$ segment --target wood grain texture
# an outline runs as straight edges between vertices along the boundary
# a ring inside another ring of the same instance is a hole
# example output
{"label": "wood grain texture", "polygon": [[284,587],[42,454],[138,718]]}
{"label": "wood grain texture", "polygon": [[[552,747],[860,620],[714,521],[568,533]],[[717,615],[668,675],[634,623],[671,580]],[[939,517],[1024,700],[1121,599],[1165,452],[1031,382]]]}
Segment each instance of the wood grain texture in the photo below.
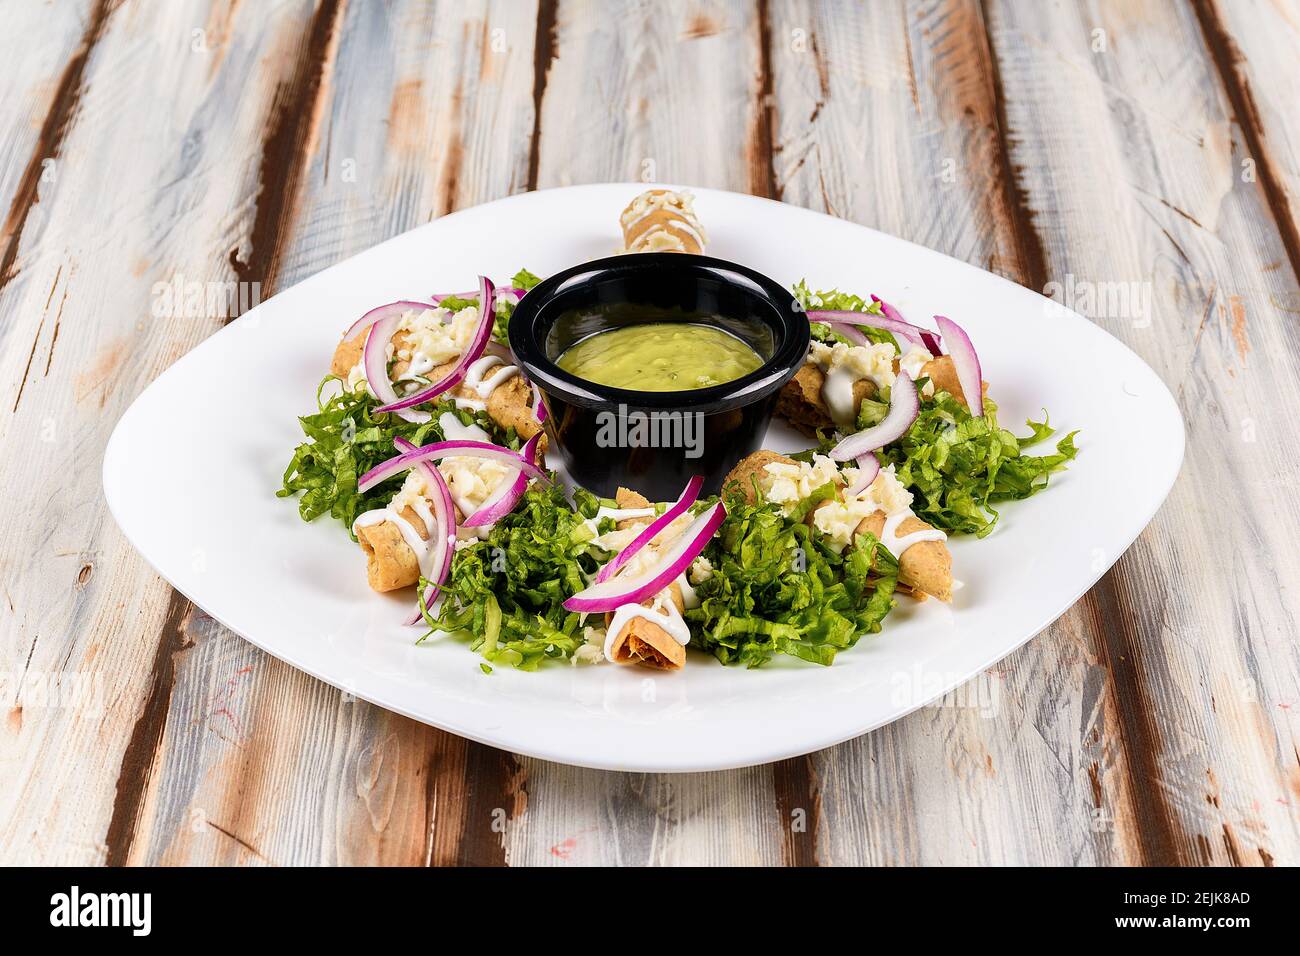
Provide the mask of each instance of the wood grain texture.
{"label": "wood grain texture", "polygon": [[[779,108],[777,180],[787,201],[833,213],[982,265],[1015,280],[1041,287],[1045,273],[1043,248],[1018,184],[1013,131],[1005,126],[1005,90],[978,5],[971,3],[861,6],[809,4],[786,8],[772,33],[780,39],[774,61]],[[965,690],[871,735],[814,756],[812,775],[821,781],[822,821],[818,857],[821,862],[985,865],[1012,862],[1127,862],[1113,828],[1096,804],[1092,777],[1078,769],[1109,761],[1099,694],[1105,675],[1087,649],[1077,609],[1044,636],[966,686]],[[868,277],[829,276],[817,281],[865,290]],[[1028,832],[1016,823],[1031,811],[1051,822]],[[904,686],[942,675],[896,674]]]}
{"label": "wood grain texture", "polygon": [[[1290,359],[1296,327],[1280,306],[1297,282],[1261,179],[1243,176],[1242,134],[1212,57],[1187,58],[1202,38],[1196,15],[1190,7],[1109,3],[1081,9],[1072,18],[1021,5],[995,6],[989,23],[1006,85],[1022,92],[1009,100],[1008,119],[1018,134],[1017,157],[1057,292],[1141,353],[1175,390],[1187,423],[1189,455],[1169,501],[1151,525],[1083,604],[1098,659],[1108,670],[1107,705],[1115,715],[1107,727],[1124,762],[1101,770],[1103,803],[1113,784],[1127,792],[1133,827],[1118,834],[1141,862],[1257,864],[1294,857],[1297,838],[1295,720],[1290,707],[1298,692],[1295,649],[1284,635],[1296,613],[1288,542],[1296,536],[1296,509],[1280,484],[1260,478],[1295,472],[1284,445],[1268,437],[1298,397]],[[1080,282],[1134,288],[1150,305],[1070,301]]]}
{"label": "wood grain texture", "polygon": [[[914,3],[692,2],[386,3],[90,0],[22,9],[0,40],[0,197],[7,218],[0,240],[0,490],[0,862],[292,864],[1088,864],[1300,862],[1295,571],[1296,508],[1288,410],[1300,406],[1292,356],[1297,344],[1296,3],[919,1]],[[146,382],[249,304],[380,241],[449,211],[530,188],[625,179],[692,183],[771,196],[867,224],[1001,273],[1084,312],[1139,352],[1174,388],[1187,422],[1189,457],[1166,508],[1098,586],[1046,633],[937,704],[853,742],[774,765],[700,776],[604,773],[511,756],[392,715],[293,670],[232,635],[157,579],[116,531],[100,495],[98,460],[113,423]],[[245,283],[231,309],[159,315],[157,285],[177,279]]]}
{"label": "wood grain texture", "polygon": [[[505,862],[502,831],[526,806],[525,780],[514,757],[391,714],[308,678],[209,621],[175,686],[160,774],[151,784],[151,806],[157,807],[134,859],[143,862],[198,862],[370,864],[499,864]],[[292,136],[292,150],[264,148],[262,182],[281,182],[280,168],[290,163],[300,183],[292,201],[279,197],[269,249],[261,254],[276,272],[275,289],[442,214],[521,188],[527,162],[533,11],[511,4],[456,7],[457,17],[440,16],[424,2],[375,9],[357,5],[338,13],[338,39],[311,97],[294,115],[316,114],[314,133]],[[309,88],[297,77],[293,89]],[[179,819],[194,823],[179,831]]]}

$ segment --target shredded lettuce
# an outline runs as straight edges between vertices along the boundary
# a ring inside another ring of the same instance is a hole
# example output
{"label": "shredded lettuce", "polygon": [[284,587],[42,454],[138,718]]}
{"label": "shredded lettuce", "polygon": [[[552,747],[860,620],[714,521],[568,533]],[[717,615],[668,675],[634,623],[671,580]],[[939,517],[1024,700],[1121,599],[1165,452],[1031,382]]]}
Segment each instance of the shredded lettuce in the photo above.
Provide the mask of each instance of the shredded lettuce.
{"label": "shredded lettuce", "polygon": [[524,289],[525,291],[530,290],[542,281],[541,278],[527,270],[521,268],[512,278],[511,282],[514,287]]}
{"label": "shredded lettuce", "polygon": [[317,389],[318,410],[299,419],[307,441],[297,446],[285,470],[279,498],[300,494],[299,513],[306,522],[328,513],[350,531],[358,514],[385,506],[404,481],[404,475],[395,476],[361,495],[356,488],[361,475],[397,454],[393,441],[398,436],[419,445],[444,439],[438,420],[443,413],[452,412],[463,425],[478,424],[501,442],[517,450],[519,442],[512,429],[502,430],[485,414],[457,408],[450,399],[433,406],[431,421],[421,424],[407,422],[396,414],[375,412],[381,403],[364,389],[349,391],[337,377],[328,374]]}
{"label": "shredded lettuce", "polygon": [[[855,324],[868,340],[874,343],[888,342],[901,354],[902,350],[892,333],[869,324],[870,316],[881,316],[880,302],[865,300],[858,296],[834,289],[813,291],[808,289],[805,279],[801,280],[792,287],[793,293],[804,311],[828,310],[861,312],[865,315],[862,324]],[[809,322],[812,339],[832,346],[837,342],[852,346],[856,343],[824,322]]]}
{"label": "shredded lettuce", "polygon": [[[1033,457],[1022,451],[1054,435],[1045,411],[1043,421],[1027,420],[1030,435],[1022,439],[998,424],[996,403],[986,397],[983,416],[977,418],[952,395],[942,391],[923,399],[919,416],[903,438],[876,453],[883,465],[894,464],[898,478],[914,494],[913,511],[924,521],[950,534],[967,533],[983,537],[991,532],[999,517],[994,502],[1026,498],[1046,488],[1051,474],[1061,471],[1077,454],[1073,431],[1057,441],[1055,453]],[[804,309],[842,309],[879,314],[879,304],[839,290],[813,291],[801,280],[792,290]],[[889,409],[888,388],[874,398],[862,400],[855,423],[857,431],[881,422]],[[826,452],[838,442],[829,430],[817,432],[818,447],[792,457],[809,461],[814,451]],[[813,337],[829,343],[842,339],[822,323],[812,323]],[[895,341],[880,329],[862,328],[871,341]],[[920,390],[928,380],[923,376],[916,381]]]}
{"label": "shredded lettuce", "polygon": [[565,610],[562,602],[587,586],[587,579],[609,555],[592,543],[593,534],[585,520],[595,516],[601,502],[587,491],[575,491],[577,510],[570,507],[559,486],[531,487],[515,510],[493,526],[486,539],[456,550],[444,600],[433,609],[421,608],[430,630],[462,634],[487,661],[533,671],[545,661],[569,659],[584,642],[581,615]]}
{"label": "shredded lettuce", "polygon": [[[717,535],[702,552],[713,568],[713,574],[695,588],[702,605],[684,614],[693,631],[692,645],[712,653],[721,663],[758,667],[780,654],[829,666],[839,651],[853,647],[863,634],[876,633],[894,604],[892,595],[897,581],[897,562],[872,534],[856,536],[854,547],[839,555],[824,545],[802,520],[799,511],[786,518],[773,504],[748,504],[738,495],[727,500],[728,513]],[[800,510],[806,512],[835,489],[829,484],[812,495]]]}
{"label": "shredded lettuce", "polygon": [[986,397],[983,416],[975,417],[953,395],[943,392],[923,401],[919,416],[903,438],[877,453],[883,464],[895,464],[897,478],[915,494],[913,509],[925,522],[950,533],[970,533],[982,538],[991,532],[999,516],[992,503],[1029,497],[1047,487],[1050,475],[1061,470],[1077,455],[1073,431],[1057,441],[1055,453],[1038,456],[1024,454],[1023,450],[1056,434],[1047,419],[1025,422],[1032,434],[1022,439],[998,424],[996,403]]}

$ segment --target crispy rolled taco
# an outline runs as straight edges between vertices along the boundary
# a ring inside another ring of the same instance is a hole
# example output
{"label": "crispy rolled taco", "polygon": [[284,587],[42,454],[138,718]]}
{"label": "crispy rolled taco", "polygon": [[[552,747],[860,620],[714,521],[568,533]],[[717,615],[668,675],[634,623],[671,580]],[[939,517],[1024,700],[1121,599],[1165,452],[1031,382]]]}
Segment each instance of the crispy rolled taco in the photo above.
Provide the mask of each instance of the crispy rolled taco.
{"label": "crispy rolled taco", "polygon": [[664,189],[651,189],[634,198],[619,216],[624,238],[623,251],[629,253],[652,252],[679,252],[693,254],[703,254],[707,240],[705,232],[694,212],[692,194]]}
{"label": "crispy rolled taco", "polygon": [[[417,584],[420,577],[435,524],[424,478],[417,470],[412,470],[387,507],[359,515],[352,527],[367,561],[367,580],[372,589],[382,592]],[[504,481],[512,481],[517,472],[506,464],[489,459],[452,456],[436,464],[451,494],[456,519],[458,523],[479,509]],[[472,535],[473,529],[461,533]]]}
{"label": "crispy rolled taco", "polygon": [[810,348],[810,358],[781,390],[775,412],[803,434],[812,436],[820,429],[835,427],[848,432],[854,431],[857,414],[863,400],[876,398],[882,385],[890,385],[902,367],[914,378],[927,377],[931,380],[924,390],[926,396],[938,391],[950,392],[962,405],[966,403],[951,357],[946,355],[931,358],[916,350],[900,357],[887,345],[829,347],[815,341]]}
{"label": "crispy rolled taco", "polygon": [[[391,340],[391,375],[395,383],[416,375],[434,382],[451,370],[462,351],[468,347],[477,315],[476,308],[466,308],[453,313],[440,309],[407,312]],[[445,394],[460,406],[484,412],[501,428],[513,428],[522,441],[544,429],[533,410],[533,392],[516,367],[510,363],[496,346],[490,346],[488,352],[472,365],[464,380]],[[362,360],[367,332],[363,331],[351,339],[340,340],[331,362],[331,373],[346,382],[349,388],[365,387]],[[544,435],[539,443],[544,454],[547,442]]]}
{"label": "crispy rolled taco", "polygon": [[765,499],[788,512],[829,480],[842,482],[836,500],[822,502],[806,519],[834,549],[850,547],[856,534],[871,533],[899,560],[899,578],[905,593],[914,590],[950,602],[953,588],[951,555],[946,546],[946,535],[914,515],[911,509],[912,496],[894,476],[892,467],[883,469],[867,490],[852,500],[844,500],[843,475],[826,456],[815,456],[813,464],[799,462],[774,452],[761,449],[739,462],[723,481],[724,494],[740,493],[750,505]]}
{"label": "crispy rolled taco", "polygon": [[[626,606],[606,615],[605,657],[617,664],[636,664],[662,670],[676,670],[684,667],[689,631],[681,615],[685,608],[684,595],[675,581],[653,598],[635,606]],[[640,493],[621,487],[616,490],[615,501],[619,509],[647,508],[651,503]],[[628,518],[617,522],[618,531],[626,531],[641,527],[651,522],[652,518]]]}
{"label": "crispy rolled taco", "polygon": [[606,658],[618,664],[636,664],[662,670],[679,670],[685,665],[687,644],[680,639],[684,636],[689,640],[689,632],[681,615],[684,610],[684,602],[679,586],[674,582],[654,599],[637,606],[625,606],[606,616],[607,637],[605,647]]}

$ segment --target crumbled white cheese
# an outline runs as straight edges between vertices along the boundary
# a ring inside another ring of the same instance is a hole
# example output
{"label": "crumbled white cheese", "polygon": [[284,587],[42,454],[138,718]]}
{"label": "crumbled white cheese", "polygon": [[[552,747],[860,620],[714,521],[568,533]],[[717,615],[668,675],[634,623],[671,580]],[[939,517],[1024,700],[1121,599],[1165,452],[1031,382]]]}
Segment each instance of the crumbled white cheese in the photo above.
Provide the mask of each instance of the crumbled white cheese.
{"label": "crumbled white cheese", "polygon": [[[913,345],[899,360],[900,371],[905,371],[915,381],[924,375],[924,366],[933,358],[926,349]],[[933,382],[927,382],[921,392],[927,397],[933,396],[935,390]]]}
{"label": "crumbled white cheese", "polygon": [[408,361],[421,357],[431,368],[456,358],[469,346],[478,320],[478,306],[470,306],[453,313],[444,308],[427,309],[419,312],[411,310],[404,314],[398,324],[398,332],[403,338],[402,347],[397,350],[396,357]]}
{"label": "crumbled white cheese", "polygon": [[[658,562],[665,552],[694,520],[695,516],[688,510],[659,532],[652,541],[639,550],[620,570],[619,574],[633,577],[651,569]],[[644,524],[631,528],[626,543],[630,544],[631,540],[644,529]]]}
{"label": "crumbled white cheese", "polygon": [[346,387],[348,391],[355,391],[368,388],[368,382],[366,378],[364,366],[364,362],[360,362],[349,371],[346,383]]}
{"label": "crumbled white cheese", "polygon": [[466,457],[449,457],[438,463],[438,469],[446,481],[453,500],[462,513],[463,517],[467,517],[481,507],[507,476],[513,479],[514,471],[509,465],[493,459]]}
{"label": "crumbled white cheese", "polygon": [[606,637],[605,629],[592,626],[587,626],[583,628],[584,643],[576,648],[571,660],[572,664],[596,664],[605,661],[604,648]]}
{"label": "crumbled white cheese", "polygon": [[402,486],[390,502],[390,510],[400,514],[405,508],[410,507],[414,512],[416,500],[425,498],[427,482],[419,469],[409,471]]}
{"label": "crumbled white cheese", "polygon": [[765,476],[759,476],[758,485],[769,502],[779,505],[787,513],[814,491],[828,482],[843,483],[844,478],[833,460],[823,455],[814,455],[812,463],[800,462],[772,462],[764,466]]}
{"label": "crumbled white cheese", "polygon": [[873,483],[858,496],[845,500],[836,500],[823,504],[813,512],[814,525],[829,545],[838,553],[851,543],[859,523],[868,516],[878,511],[888,515],[901,511],[909,510],[914,497],[896,477],[893,464],[880,471]]}
{"label": "crumbled white cheese", "polygon": [[691,584],[698,585],[710,579],[713,575],[713,567],[709,561],[702,555],[693,560],[688,572],[688,579]]}
{"label": "crumbled white cheese", "polygon": [[830,345],[814,340],[810,345],[809,359],[828,375],[834,371],[852,380],[870,379],[880,389],[892,386],[896,376],[893,363],[897,353],[893,346],[887,342],[853,346],[840,342]]}

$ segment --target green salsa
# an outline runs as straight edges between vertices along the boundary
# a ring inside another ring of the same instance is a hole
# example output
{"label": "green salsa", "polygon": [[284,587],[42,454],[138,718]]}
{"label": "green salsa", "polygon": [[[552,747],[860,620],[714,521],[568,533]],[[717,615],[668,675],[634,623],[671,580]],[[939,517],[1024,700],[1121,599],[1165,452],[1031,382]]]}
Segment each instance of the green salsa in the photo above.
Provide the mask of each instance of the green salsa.
{"label": "green salsa", "polygon": [[572,345],[557,359],[559,367],[587,381],[625,389],[660,392],[699,389],[738,379],[759,368],[764,361],[754,349],[737,337],[715,326],[689,323],[645,323],[599,332]]}

